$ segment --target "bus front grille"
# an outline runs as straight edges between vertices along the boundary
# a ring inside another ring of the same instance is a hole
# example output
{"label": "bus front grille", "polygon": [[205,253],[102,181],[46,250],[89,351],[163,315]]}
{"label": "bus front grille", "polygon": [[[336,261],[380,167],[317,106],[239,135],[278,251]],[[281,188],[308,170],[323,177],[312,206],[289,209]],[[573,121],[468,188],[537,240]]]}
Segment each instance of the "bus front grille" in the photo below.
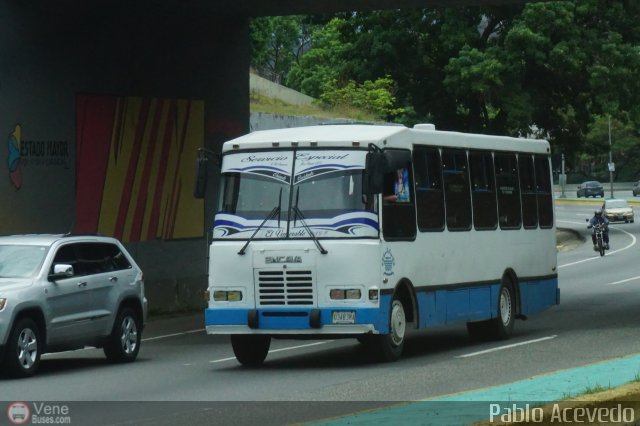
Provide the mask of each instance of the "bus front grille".
{"label": "bus front grille", "polygon": [[309,270],[285,270],[263,270],[257,271],[258,300],[258,304],[262,306],[271,306],[275,305],[284,306],[310,306],[314,304],[313,278],[313,272]]}

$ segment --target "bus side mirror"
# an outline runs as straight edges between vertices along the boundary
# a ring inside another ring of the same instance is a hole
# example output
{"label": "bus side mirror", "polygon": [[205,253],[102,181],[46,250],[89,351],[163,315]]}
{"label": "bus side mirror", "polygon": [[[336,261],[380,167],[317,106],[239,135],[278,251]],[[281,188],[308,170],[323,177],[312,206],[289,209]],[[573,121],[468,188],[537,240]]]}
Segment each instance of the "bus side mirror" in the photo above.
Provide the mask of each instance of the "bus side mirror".
{"label": "bus side mirror", "polygon": [[363,179],[363,195],[372,195],[380,193],[383,191],[383,176],[385,168],[385,157],[383,151],[371,151],[366,155],[365,169]]}
{"label": "bus side mirror", "polygon": [[367,152],[365,170],[363,180],[363,195],[370,195],[377,194],[383,192],[384,173],[390,173],[407,166],[411,159],[411,155],[410,151],[397,149],[381,150],[377,148]]}
{"label": "bus side mirror", "polygon": [[196,160],[196,171],[194,191],[194,198],[201,199],[205,198],[205,194],[206,190],[208,174],[207,170],[208,160],[206,156],[200,151],[198,156]]}

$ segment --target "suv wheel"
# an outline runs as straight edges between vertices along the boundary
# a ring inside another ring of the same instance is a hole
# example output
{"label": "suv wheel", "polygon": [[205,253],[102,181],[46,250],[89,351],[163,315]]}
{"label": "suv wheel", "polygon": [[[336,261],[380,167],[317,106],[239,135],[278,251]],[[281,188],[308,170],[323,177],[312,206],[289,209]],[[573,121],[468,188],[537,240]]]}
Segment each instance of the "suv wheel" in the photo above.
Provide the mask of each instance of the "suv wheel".
{"label": "suv wheel", "polygon": [[22,318],[17,320],[10,334],[5,350],[4,368],[8,375],[15,377],[28,377],[34,375],[39,366],[42,347],[39,328],[35,322],[30,318]]}
{"label": "suv wheel", "polygon": [[108,360],[114,362],[131,362],[135,360],[138,354],[141,342],[141,335],[140,320],[136,312],[131,307],[122,307],[119,311],[114,324],[112,332],[108,340],[103,349]]}

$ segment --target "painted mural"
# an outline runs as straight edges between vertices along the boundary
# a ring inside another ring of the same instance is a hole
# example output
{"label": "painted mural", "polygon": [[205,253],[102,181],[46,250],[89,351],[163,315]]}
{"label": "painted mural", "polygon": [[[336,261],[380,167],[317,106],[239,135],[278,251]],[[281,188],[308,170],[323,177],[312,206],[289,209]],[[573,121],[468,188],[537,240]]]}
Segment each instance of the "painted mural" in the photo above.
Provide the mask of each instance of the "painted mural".
{"label": "painted mural", "polygon": [[194,161],[197,148],[204,145],[204,101],[130,97],[90,96],[77,96],[76,213],[75,231],[82,233],[98,233],[114,236],[125,242],[135,242],[156,239],[174,239],[203,237],[204,201],[193,197]]}
{"label": "painted mural", "polygon": [[7,142],[8,154],[7,161],[7,165],[9,173],[10,184],[18,191],[22,186],[22,175],[21,152],[21,126],[16,124],[14,131],[9,136]]}

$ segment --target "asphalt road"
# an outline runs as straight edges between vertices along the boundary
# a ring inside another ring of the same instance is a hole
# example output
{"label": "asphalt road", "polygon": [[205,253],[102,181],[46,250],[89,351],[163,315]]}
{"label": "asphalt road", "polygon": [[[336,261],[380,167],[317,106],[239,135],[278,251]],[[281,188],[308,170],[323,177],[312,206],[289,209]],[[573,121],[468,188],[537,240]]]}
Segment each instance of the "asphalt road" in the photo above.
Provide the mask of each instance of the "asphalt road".
{"label": "asphalt road", "polygon": [[[640,273],[638,267],[640,223],[611,225],[611,249],[603,259],[593,251],[589,242],[559,253],[561,304],[541,314],[516,323],[514,336],[507,342],[474,342],[468,338],[464,325],[416,333],[406,343],[404,357],[396,363],[376,364],[355,340],[292,341],[275,339],[265,365],[258,369],[243,368],[236,362],[227,338],[205,335],[202,314],[155,320],[146,329],[139,359],[133,364],[109,365],[99,349],[90,349],[44,356],[38,376],[25,380],[0,380],[0,401],[51,401],[69,405],[78,425],[91,418],[91,424],[176,424],[188,417],[190,424],[287,424],[321,419],[397,402],[435,397],[513,382],[537,375],[640,352],[638,325],[640,321]],[[595,204],[557,203],[557,227],[573,228],[588,238],[585,219],[592,213]]]}

